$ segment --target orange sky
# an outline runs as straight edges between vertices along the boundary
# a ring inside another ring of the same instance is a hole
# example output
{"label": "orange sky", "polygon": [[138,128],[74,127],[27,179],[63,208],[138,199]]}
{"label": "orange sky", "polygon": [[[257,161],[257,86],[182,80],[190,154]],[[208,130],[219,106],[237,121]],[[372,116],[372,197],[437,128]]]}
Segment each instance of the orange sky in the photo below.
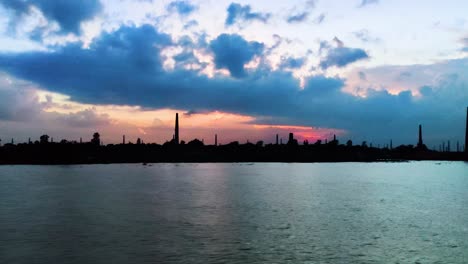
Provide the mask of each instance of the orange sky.
{"label": "orange sky", "polygon": [[[121,143],[122,135],[126,135],[127,142],[135,142],[138,137],[148,143],[152,142],[161,143],[171,139],[174,132],[175,113],[179,112],[180,126],[180,140],[190,141],[195,138],[203,139],[206,144],[214,144],[214,135],[218,134],[218,143],[225,144],[236,140],[242,143],[262,140],[266,143],[274,143],[277,133],[285,144],[291,131],[301,143],[306,139],[310,142],[314,142],[319,139],[323,140],[332,138],[333,134],[344,135],[345,131],[332,129],[298,126],[264,125],[255,124],[255,117],[216,111],[208,113],[186,114],[181,110],[174,109],[146,110],[139,107],[106,105],[102,106],[82,104],[71,101],[68,96],[49,92],[37,91],[40,101],[47,104],[46,112],[68,114],[80,111],[91,111],[107,120],[104,124],[99,124],[91,128],[82,128],[79,132],[83,140],[89,140],[91,134],[95,131],[99,131],[104,143]],[[55,138],[59,139],[67,135],[55,135]]]}

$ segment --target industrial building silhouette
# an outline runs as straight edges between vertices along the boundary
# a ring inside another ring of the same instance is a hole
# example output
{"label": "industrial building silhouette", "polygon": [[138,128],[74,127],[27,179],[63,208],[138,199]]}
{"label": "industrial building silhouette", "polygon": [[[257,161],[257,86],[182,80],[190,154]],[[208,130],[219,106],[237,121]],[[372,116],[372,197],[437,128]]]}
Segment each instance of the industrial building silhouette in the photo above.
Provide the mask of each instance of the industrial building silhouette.
{"label": "industrial building silhouette", "polygon": [[15,144],[13,139],[7,144],[0,147],[0,164],[72,164],[95,163],[162,162],[322,162],[371,161],[431,160],[451,160],[468,161],[468,151],[466,147],[468,143],[468,106],[467,109],[465,143],[462,149],[457,141],[457,152],[451,152],[450,142],[444,143],[439,147],[439,151],[428,149],[423,140],[423,125],[419,125],[417,145],[403,145],[394,147],[391,139],[390,144],[382,147],[369,145],[365,142],[359,145],[354,145],[350,139],[344,144],[340,144],[335,134],[332,140],[323,142],[319,140],[312,144],[305,140],[301,146],[291,132],[285,145],[277,133],[275,144],[264,144],[262,140],[254,144],[249,142],[242,144],[236,141],[223,145],[218,145],[218,134],[214,135],[215,145],[205,145],[203,140],[193,139],[187,143],[180,141],[179,124],[179,114],[176,112],[174,132],[172,139],[163,144],[145,143],[139,137],[135,145],[126,141],[126,136],[122,135],[122,143],[104,145],[98,132],[95,132],[89,142],[83,142],[81,138],[79,142],[64,140],[55,143],[48,135],[42,135],[39,141]]}

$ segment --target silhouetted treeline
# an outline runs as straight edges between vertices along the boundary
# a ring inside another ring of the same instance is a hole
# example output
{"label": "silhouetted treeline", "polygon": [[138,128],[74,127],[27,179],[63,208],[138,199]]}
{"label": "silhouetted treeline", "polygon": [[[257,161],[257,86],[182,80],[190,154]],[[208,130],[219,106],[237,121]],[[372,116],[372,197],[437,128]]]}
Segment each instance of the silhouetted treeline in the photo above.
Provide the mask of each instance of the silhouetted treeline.
{"label": "silhouetted treeline", "polygon": [[65,140],[55,143],[48,141],[48,137],[43,136],[40,141],[21,144],[6,144],[0,147],[0,164],[78,164],[101,163],[134,163],[139,162],[143,163],[158,162],[349,162],[353,161],[360,162],[385,161],[416,160],[467,160],[465,152],[440,152],[428,150],[425,146],[404,145],[394,148],[379,148],[371,147],[366,144],[354,145],[349,141],[345,144],[339,144],[336,139],[324,145],[319,141],[314,144],[299,145],[294,140],[285,144],[269,144],[265,145],[260,141],[255,144],[251,143],[241,144],[234,142],[224,145],[205,145],[201,140],[194,140],[187,143],[182,141],[176,145],[173,140],[162,145],[158,144],[145,144],[140,140],[135,144],[110,144],[103,147],[99,138],[99,134],[95,133],[92,142],[87,143],[69,142]]}

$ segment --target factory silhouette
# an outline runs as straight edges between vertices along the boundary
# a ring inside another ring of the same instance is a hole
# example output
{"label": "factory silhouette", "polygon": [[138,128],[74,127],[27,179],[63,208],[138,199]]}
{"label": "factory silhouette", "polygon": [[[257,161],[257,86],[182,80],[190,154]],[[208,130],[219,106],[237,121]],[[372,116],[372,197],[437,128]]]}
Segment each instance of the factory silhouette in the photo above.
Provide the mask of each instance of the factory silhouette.
{"label": "factory silhouette", "polygon": [[369,145],[365,142],[355,146],[351,140],[342,145],[334,135],[332,140],[322,143],[321,139],[311,145],[306,139],[301,146],[290,132],[288,140],[284,145],[277,133],[275,144],[269,144],[259,141],[255,144],[249,142],[242,144],[236,141],[223,145],[218,145],[218,138],[215,133],[215,145],[205,145],[203,140],[195,139],[189,142],[180,141],[179,126],[179,116],[176,112],[174,133],[172,139],[161,145],[153,143],[147,144],[138,138],[135,144],[127,142],[124,134],[121,144],[112,144],[104,145],[101,141],[99,132],[94,133],[89,142],[83,142],[81,137],[79,142],[63,140],[56,142],[47,135],[42,135],[38,141],[33,142],[29,139],[27,143],[15,144],[13,138],[11,143],[0,146],[0,164],[81,164],[104,163],[128,163],[175,162],[353,162],[395,161],[416,160],[443,160],[468,161],[468,111],[467,107],[467,114],[465,136],[465,143],[462,147],[457,141],[456,151],[452,151],[450,142],[444,143],[436,150],[428,149],[423,140],[423,128],[420,124],[417,145],[401,145],[394,148],[391,140],[389,145],[382,148]]}

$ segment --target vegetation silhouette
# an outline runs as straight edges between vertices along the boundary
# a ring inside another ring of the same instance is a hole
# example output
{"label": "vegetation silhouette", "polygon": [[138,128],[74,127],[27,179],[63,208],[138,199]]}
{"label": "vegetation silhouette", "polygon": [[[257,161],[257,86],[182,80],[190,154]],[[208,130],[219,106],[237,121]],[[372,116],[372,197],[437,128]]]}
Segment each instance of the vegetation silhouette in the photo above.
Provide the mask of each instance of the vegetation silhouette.
{"label": "vegetation silhouette", "polygon": [[[49,135],[41,135],[39,141],[15,144],[13,141],[0,147],[0,164],[77,164],[110,163],[193,162],[364,162],[387,161],[422,160],[441,160],[468,161],[468,152],[465,147],[463,152],[458,143],[456,152],[450,151],[450,142],[445,148],[445,143],[440,147],[439,151],[429,150],[423,142],[422,127],[420,124],[417,145],[402,145],[394,148],[392,140],[388,146],[381,148],[370,145],[365,141],[358,145],[349,140],[345,144],[341,144],[335,135],[331,141],[325,140],[325,144],[320,140],[310,144],[306,139],[300,146],[293,133],[289,134],[288,142],[284,145],[277,134],[275,144],[264,144],[263,140],[254,144],[249,142],[242,144],[236,141],[223,145],[218,144],[218,138],[215,134],[215,145],[205,145],[203,141],[195,139],[187,143],[179,140],[179,124],[178,114],[176,114],[175,130],[172,140],[168,141],[161,145],[154,143],[145,143],[139,137],[135,144],[126,142],[125,134],[121,144],[113,144],[103,145],[98,132],[94,133],[90,141],[85,143],[80,137],[80,142],[64,140],[57,142],[49,141]],[[468,141],[468,107],[465,145]]]}

